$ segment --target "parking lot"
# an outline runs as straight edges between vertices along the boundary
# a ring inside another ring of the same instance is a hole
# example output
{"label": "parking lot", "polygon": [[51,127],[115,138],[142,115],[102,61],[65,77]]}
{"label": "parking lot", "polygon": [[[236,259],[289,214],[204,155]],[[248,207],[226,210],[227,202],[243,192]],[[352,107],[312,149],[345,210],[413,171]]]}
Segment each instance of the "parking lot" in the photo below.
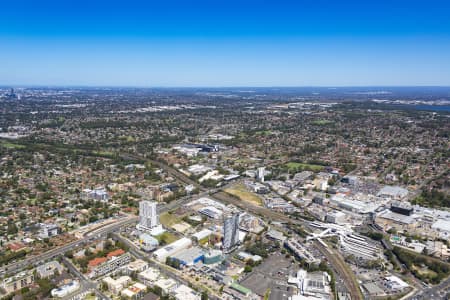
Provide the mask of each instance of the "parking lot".
{"label": "parking lot", "polygon": [[288,297],[294,294],[295,288],[287,285],[287,281],[289,274],[295,274],[298,270],[298,266],[296,263],[292,263],[292,258],[287,258],[283,255],[279,253],[274,253],[264,260],[261,265],[254,268],[252,273],[242,279],[240,284],[250,289],[255,293],[263,297],[269,288],[271,290],[270,299],[274,300],[277,299],[288,299]]}

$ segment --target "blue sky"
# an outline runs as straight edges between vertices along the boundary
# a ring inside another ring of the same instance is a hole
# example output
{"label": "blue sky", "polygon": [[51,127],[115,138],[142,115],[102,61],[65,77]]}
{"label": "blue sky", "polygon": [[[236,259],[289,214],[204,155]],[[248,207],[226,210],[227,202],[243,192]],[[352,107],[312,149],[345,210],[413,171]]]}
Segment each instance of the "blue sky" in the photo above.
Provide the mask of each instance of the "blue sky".
{"label": "blue sky", "polygon": [[90,0],[28,1],[15,0],[2,3],[0,13],[0,85],[58,85],[151,86],[338,86],[371,85],[450,85],[450,5],[443,1],[405,1],[401,0],[355,1],[312,0],[284,1],[219,0],[103,1]]}

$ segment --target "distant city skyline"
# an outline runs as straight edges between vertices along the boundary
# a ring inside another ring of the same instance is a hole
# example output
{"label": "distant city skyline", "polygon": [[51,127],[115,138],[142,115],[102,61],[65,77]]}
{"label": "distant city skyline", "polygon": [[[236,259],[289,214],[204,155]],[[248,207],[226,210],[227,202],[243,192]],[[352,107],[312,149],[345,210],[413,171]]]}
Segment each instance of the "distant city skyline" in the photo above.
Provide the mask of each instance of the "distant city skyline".
{"label": "distant city skyline", "polygon": [[369,3],[357,1],[189,1],[130,1],[123,4],[112,1],[81,1],[70,3],[63,1],[11,1],[3,3],[0,15],[0,86],[80,86],[167,87],[225,87],[366,86],[450,86],[450,21],[448,17],[450,6],[446,1],[380,1]]}

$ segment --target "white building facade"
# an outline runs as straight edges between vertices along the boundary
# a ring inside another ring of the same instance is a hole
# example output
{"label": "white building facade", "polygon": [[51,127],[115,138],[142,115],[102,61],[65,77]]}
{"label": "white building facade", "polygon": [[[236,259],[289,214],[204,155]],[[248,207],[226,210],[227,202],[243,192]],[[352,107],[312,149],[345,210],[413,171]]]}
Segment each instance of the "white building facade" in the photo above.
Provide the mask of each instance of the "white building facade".
{"label": "white building facade", "polygon": [[142,229],[151,229],[158,226],[159,224],[157,209],[157,203],[153,201],[141,201],[139,204],[139,222],[138,226]]}

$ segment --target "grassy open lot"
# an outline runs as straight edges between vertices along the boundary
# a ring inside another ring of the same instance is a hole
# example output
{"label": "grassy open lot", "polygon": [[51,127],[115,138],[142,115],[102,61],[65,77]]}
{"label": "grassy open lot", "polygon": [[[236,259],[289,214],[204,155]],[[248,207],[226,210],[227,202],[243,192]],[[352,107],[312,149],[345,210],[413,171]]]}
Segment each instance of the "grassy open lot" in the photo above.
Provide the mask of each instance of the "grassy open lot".
{"label": "grassy open lot", "polygon": [[272,131],[268,130],[263,130],[255,132],[255,134],[263,136],[270,135],[272,134]]}
{"label": "grassy open lot", "polygon": [[199,244],[203,246],[205,246],[209,241],[209,237],[210,236],[206,237],[198,241]]}
{"label": "grassy open lot", "polygon": [[315,172],[323,170],[324,166],[311,164],[295,162],[288,162],[290,163],[286,163],[285,166],[291,172],[297,172],[301,171],[306,170],[314,171]]}
{"label": "grassy open lot", "polygon": [[120,136],[119,139],[123,141],[130,142],[134,142],[135,140],[136,139],[132,136]]}
{"label": "grassy open lot", "polygon": [[5,147],[3,148],[16,149],[21,149],[25,148],[25,146],[20,144],[13,143],[8,141],[1,140],[0,142],[0,146]]}
{"label": "grassy open lot", "polygon": [[160,223],[164,226],[168,228],[177,223],[180,223],[182,220],[175,215],[167,212],[162,214],[159,217]]}
{"label": "grassy open lot", "polygon": [[450,273],[450,264],[435,258],[425,255],[411,251],[411,250],[395,246],[393,252],[397,257],[413,274],[417,278],[427,283],[438,284],[444,279],[448,277]]}
{"label": "grassy open lot", "polygon": [[433,278],[437,276],[437,273],[427,268],[414,265],[411,268],[416,271],[419,276],[426,276],[430,278]]}
{"label": "grassy open lot", "polygon": [[113,152],[107,151],[93,151],[93,154],[103,156],[113,156],[114,154]]}
{"label": "grassy open lot", "polygon": [[313,126],[314,125],[324,126],[333,124],[335,122],[333,122],[329,120],[321,119],[319,119],[312,122]]}
{"label": "grassy open lot", "polygon": [[261,206],[262,204],[262,200],[259,196],[254,193],[249,191],[243,184],[239,184],[229,188],[228,188],[224,190],[225,192],[238,198],[243,201],[249,202],[255,205]]}
{"label": "grassy open lot", "polygon": [[171,233],[167,231],[155,237],[158,241],[160,245],[164,245],[169,244],[179,239],[178,237]]}

